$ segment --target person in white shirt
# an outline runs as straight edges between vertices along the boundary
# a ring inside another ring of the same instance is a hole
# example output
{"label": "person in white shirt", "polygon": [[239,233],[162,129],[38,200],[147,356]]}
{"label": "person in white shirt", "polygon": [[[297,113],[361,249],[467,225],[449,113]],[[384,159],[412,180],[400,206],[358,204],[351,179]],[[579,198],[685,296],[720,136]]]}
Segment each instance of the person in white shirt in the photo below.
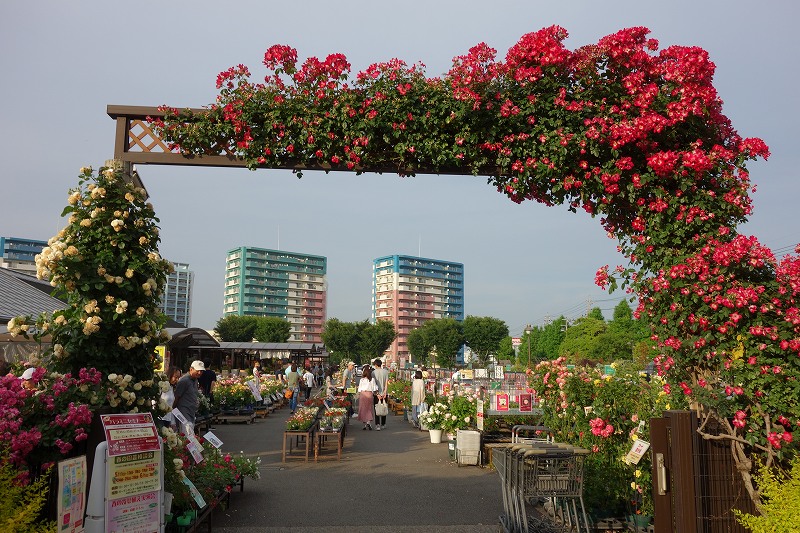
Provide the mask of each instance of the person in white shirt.
{"label": "person in white shirt", "polygon": [[[377,392],[375,396],[377,399],[374,403],[382,401],[386,402],[388,393],[389,373],[387,369],[383,367],[381,359],[375,359],[373,363],[375,367],[373,371],[373,377],[378,387]],[[380,430],[385,427],[387,415],[376,415],[376,429]]]}
{"label": "person in white shirt", "polygon": [[363,430],[372,430],[372,423],[374,419],[374,409],[373,394],[378,390],[378,386],[372,376],[372,372],[370,366],[365,366],[359,383],[358,390],[359,401],[358,410],[358,418],[364,425]]}
{"label": "person in white shirt", "polygon": [[302,376],[305,382],[306,386],[306,399],[310,398],[312,390],[315,384],[315,376],[310,370],[306,369],[304,374]]}

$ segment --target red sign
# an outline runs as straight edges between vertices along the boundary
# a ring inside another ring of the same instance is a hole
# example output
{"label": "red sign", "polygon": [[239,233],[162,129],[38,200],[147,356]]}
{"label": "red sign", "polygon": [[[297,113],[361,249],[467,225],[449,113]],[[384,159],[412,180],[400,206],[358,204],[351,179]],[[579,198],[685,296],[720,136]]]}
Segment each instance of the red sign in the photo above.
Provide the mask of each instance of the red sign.
{"label": "red sign", "polygon": [[108,445],[108,456],[115,456],[150,451],[160,451],[160,441],[151,413],[132,413],[130,414],[112,414],[100,415]]}
{"label": "red sign", "polygon": [[532,395],[529,393],[523,393],[519,395],[519,408],[520,412],[528,412],[532,411]]}
{"label": "red sign", "polygon": [[509,411],[509,395],[506,393],[498,393],[496,396],[496,411]]}

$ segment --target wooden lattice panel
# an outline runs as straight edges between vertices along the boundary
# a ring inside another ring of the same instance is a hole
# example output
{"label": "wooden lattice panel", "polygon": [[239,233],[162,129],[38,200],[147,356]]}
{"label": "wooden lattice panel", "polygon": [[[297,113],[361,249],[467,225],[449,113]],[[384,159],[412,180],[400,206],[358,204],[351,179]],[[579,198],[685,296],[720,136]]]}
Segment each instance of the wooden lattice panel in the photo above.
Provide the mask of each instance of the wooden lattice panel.
{"label": "wooden lattice panel", "polygon": [[[131,119],[128,131],[129,151],[133,152],[152,153],[169,153],[170,151],[168,147],[156,134],[144,120],[136,119]],[[177,149],[173,152],[177,153]]]}

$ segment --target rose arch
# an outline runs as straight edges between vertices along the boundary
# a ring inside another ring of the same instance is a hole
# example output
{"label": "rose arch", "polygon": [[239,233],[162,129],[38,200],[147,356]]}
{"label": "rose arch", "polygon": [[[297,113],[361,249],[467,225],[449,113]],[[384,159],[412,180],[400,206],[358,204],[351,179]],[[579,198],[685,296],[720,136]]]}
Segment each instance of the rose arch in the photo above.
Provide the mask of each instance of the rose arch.
{"label": "rose arch", "polygon": [[[800,263],[795,255],[780,261],[755,238],[739,234],[736,229],[751,214],[751,184],[745,163],[770,154],[762,140],[741,138],[722,111],[722,103],[712,83],[715,66],[700,47],[672,46],[661,50],[646,28],[629,28],[574,50],[565,49],[566,30],[555,26],[522,36],[501,61],[483,42],[453,60],[452,68],[442,77],[427,78],[421,65],[409,65],[397,59],[374,64],[352,78],[346,57],[335,53],[322,60],[312,57],[299,64],[296,49],[276,44],[264,54],[267,76],[255,82],[246,66],[238,65],[218,74],[216,101],[203,109],[152,108],[137,124],[160,143],[164,153],[151,155],[128,150],[138,144],[146,152],[139,135],[117,140],[117,158],[145,162],[201,164],[294,169],[300,177],[304,170],[482,175],[501,193],[518,203],[528,200],[589,212],[619,242],[618,249],[630,263],[612,269],[600,267],[595,282],[603,288],[623,288],[638,297],[637,316],[651,324],[657,370],[665,379],[667,393],[685,395],[703,420],[716,419],[725,429],[719,438],[728,440],[744,473],[751,471],[754,450],[771,461],[797,446],[792,434],[800,422],[800,357]],[[128,126],[134,123],[122,108],[109,108],[109,113]]]}

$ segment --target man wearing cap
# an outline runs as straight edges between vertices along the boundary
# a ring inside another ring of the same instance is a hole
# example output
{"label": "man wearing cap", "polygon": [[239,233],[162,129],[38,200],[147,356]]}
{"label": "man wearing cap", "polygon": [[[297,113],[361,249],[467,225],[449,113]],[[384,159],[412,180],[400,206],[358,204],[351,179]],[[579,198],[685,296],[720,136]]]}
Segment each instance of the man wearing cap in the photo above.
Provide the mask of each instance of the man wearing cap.
{"label": "man wearing cap", "polygon": [[202,374],[205,369],[204,363],[200,360],[196,360],[191,363],[189,372],[183,375],[178,381],[175,390],[175,400],[173,404],[173,409],[178,409],[185,418],[193,431],[195,418],[199,405],[198,379]]}

